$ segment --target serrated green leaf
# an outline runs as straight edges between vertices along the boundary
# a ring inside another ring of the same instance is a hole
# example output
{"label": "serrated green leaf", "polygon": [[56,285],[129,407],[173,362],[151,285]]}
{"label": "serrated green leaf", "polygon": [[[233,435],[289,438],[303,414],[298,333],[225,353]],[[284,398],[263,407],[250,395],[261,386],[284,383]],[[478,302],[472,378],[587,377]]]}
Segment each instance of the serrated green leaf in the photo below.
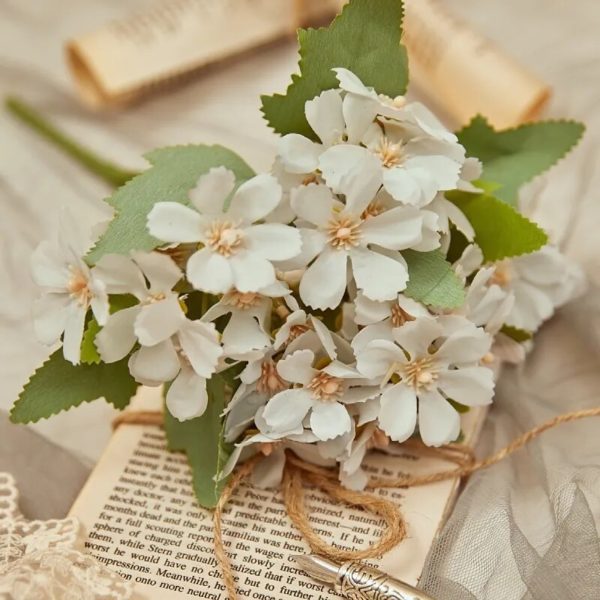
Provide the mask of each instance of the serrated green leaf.
{"label": "serrated green leaf", "polygon": [[530,253],[540,249],[549,241],[545,232],[537,225],[529,220],[508,204],[492,196],[484,194],[474,194],[462,192],[449,192],[447,196],[465,215],[472,225],[475,232],[475,242],[481,247],[485,262],[493,262],[507,258]]}
{"label": "serrated green leaf", "polygon": [[501,329],[501,332],[511,338],[517,342],[521,343],[526,341],[532,339],[533,335],[531,332],[508,325],[504,325]]}
{"label": "serrated green leaf", "polygon": [[152,166],[117,190],[107,201],[115,210],[115,215],[107,230],[86,258],[89,264],[95,264],[105,253],[127,254],[132,250],[150,251],[161,245],[160,241],[150,235],[146,228],[147,215],[156,202],[169,201],[186,203],[189,190],[193,188],[199,177],[213,167],[224,166],[234,172],[239,184],[255,175],[251,168],[235,153],[221,146],[191,145],[162,148],[151,152],[145,156]]}
{"label": "serrated green leaf", "polygon": [[95,339],[101,328],[95,318],[91,318],[88,323],[82,339],[80,359],[82,363],[89,364],[98,364],[102,361],[95,345]]}
{"label": "serrated green leaf", "polygon": [[403,6],[402,0],[352,0],[328,28],[299,30],[300,74],[292,75],[292,83],[285,93],[262,97],[262,111],[269,125],[279,134],[296,133],[315,138],[314,133],[307,122],[304,111],[305,103],[327,89],[337,88],[339,84],[332,69],[338,67],[347,68],[356,74],[366,85],[374,87],[378,92],[393,97],[404,94],[408,83],[408,63],[406,50],[400,43]]}
{"label": "serrated green leaf", "polygon": [[27,423],[34,422],[87,402],[103,397],[117,408],[122,409],[126,407],[138,386],[129,373],[127,359],[109,364],[87,364],[73,365],[64,358],[60,348],[34,373],[21,392],[10,413],[11,420],[16,423]]}
{"label": "serrated green leaf", "polygon": [[516,205],[519,188],[552,166],[569,152],[578,142],[584,131],[584,125],[574,121],[545,121],[525,124],[513,129],[497,131],[481,116],[477,116],[463,129],[457,134],[460,142],[466,149],[468,155],[479,158],[483,164],[483,179],[501,185],[495,192],[495,196],[511,204]]}
{"label": "serrated green leaf", "polygon": [[215,476],[221,472],[231,453],[232,447],[223,440],[223,423],[222,413],[225,407],[225,380],[219,375],[213,375],[207,383],[207,388],[209,397],[207,409],[201,417],[181,422],[174,417],[165,409],[165,429],[170,450],[185,452],[192,470],[193,485],[196,496],[200,505],[206,508],[213,508],[217,503],[227,478],[215,482]]}
{"label": "serrated green leaf", "polygon": [[401,252],[408,264],[409,278],[408,285],[404,293],[408,296],[427,305],[438,308],[447,309],[460,307],[464,302],[465,297],[464,286],[442,254],[438,251],[420,252],[410,250]]}

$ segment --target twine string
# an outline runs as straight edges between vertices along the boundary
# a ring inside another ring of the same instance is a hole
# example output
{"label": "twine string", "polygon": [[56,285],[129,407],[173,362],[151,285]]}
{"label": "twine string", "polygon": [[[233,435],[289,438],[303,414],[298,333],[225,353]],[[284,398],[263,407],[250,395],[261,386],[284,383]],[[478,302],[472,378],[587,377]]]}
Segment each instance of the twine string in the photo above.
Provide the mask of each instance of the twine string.
{"label": "twine string", "polygon": [[[323,555],[335,561],[358,560],[378,557],[392,549],[405,539],[407,532],[406,522],[396,503],[367,491],[354,491],[341,486],[335,469],[324,468],[305,461],[288,451],[283,474],[282,491],[286,511],[297,530],[301,533],[313,552]],[[447,459],[459,466],[418,476],[409,474],[394,478],[370,477],[366,489],[401,488],[425,485],[450,479],[463,478],[498,463],[547,431],[568,422],[600,416],[600,407],[561,414],[527,431],[496,452],[481,460],[475,460],[472,450],[464,445],[452,444],[439,448],[430,448],[417,441],[408,441],[404,446],[419,453]],[[311,524],[305,501],[305,487],[319,488],[334,501],[361,508],[367,512],[381,518],[385,524],[378,539],[366,548],[357,550],[344,549],[327,543]],[[227,503],[238,487],[253,471],[258,462],[264,458],[262,454],[257,454],[237,468],[225,486],[215,509],[213,518],[215,555],[221,569],[229,600],[238,600],[234,571],[223,540],[223,512]],[[162,425],[164,416],[158,410],[121,413],[112,423],[115,428],[121,424]]]}

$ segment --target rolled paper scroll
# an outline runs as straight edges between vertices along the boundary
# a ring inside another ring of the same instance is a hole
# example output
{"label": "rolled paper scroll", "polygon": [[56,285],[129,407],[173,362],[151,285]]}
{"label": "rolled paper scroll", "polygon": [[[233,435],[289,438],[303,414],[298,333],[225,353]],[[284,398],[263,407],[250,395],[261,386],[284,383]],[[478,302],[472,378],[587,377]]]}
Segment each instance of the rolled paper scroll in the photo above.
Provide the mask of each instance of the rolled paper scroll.
{"label": "rolled paper scroll", "polygon": [[190,74],[201,68],[274,41],[291,33],[299,26],[328,19],[336,12],[337,0],[163,0],[144,11],[133,14],[71,40],[66,47],[68,65],[73,76],[79,96],[90,106],[98,107],[128,103],[163,85]]}

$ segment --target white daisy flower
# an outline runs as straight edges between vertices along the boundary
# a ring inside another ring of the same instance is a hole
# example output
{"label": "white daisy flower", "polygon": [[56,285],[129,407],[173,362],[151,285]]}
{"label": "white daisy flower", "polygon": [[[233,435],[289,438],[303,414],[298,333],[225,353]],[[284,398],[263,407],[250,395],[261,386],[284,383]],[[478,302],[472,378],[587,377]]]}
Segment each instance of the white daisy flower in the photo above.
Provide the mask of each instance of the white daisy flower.
{"label": "white daisy flower", "polygon": [[89,268],[82,258],[86,253],[88,244],[77,225],[65,211],[60,216],[57,238],[54,242],[44,241],[39,244],[31,257],[32,278],[41,289],[42,295],[34,304],[34,328],[39,341],[47,345],[53,345],[63,336],[63,354],[66,360],[77,365],[80,361],[80,354],[86,316],[90,307],[99,325],[105,324],[109,311],[108,296],[103,282],[95,268]]}
{"label": "white daisy flower", "polygon": [[368,379],[379,379],[384,388],[380,401],[381,405],[378,420],[380,428],[393,440],[400,442],[409,438],[414,432],[418,418],[419,432],[425,444],[432,446],[439,446],[455,440],[460,432],[460,416],[448,400],[452,399],[468,406],[478,406],[490,403],[493,395],[494,383],[492,371],[477,364],[489,351],[492,337],[463,317],[448,316],[435,319],[419,318],[393,330],[394,341],[382,340],[372,341],[357,354],[357,370]]}
{"label": "white daisy flower", "polygon": [[[148,231],[162,241],[180,243],[199,242],[204,246],[193,254],[188,261],[186,274],[190,283],[197,289],[211,293],[225,293],[233,288],[241,292],[257,292],[275,283],[276,277],[272,262],[290,259],[300,253],[301,241],[298,231],[283,224],[273,223],[255,224],[274,210],[281,200],[281,187],[271,174],[258,175],[242,184],[234,194],[235,178],[233,172],[218,166],[199,178],[196,187],[190,191],[189,197],[193,208],[176,202],[160,202],[154,205],[148,216]],[[226,201],[233,192],[231,202]]]}
{"label": "white daisy flower", "polygon": [[273,306],[273,298],[279,298],[291,293],[289,288],[278,280],[276,283],[262,289],[258,292],[241,292],[234,289],[229,291],[201,317],[202,321],[214,321],[223,315],[230,314],[230,318],[222,333],[222,343],[226,357],[243,360],[248,353],[265,348],[271,344],[271,337],[269,332],[271,314]]}
{"label": "white daisy flower", "polygon": [[[303,425],[322,441],[331,440],[351,431],[352,421],[348,409],[349,405],[365,402],[380,393],[379,387],[364,385],[364,381],[354,369],[335,359],[322,350],[318,353],[311,349],[299,349],[289,354],[277,363],[277,372],[282,379],[296,386],[273,395],[266,405],[262,416],[268,428],[273,431],[278,432],[293,430]],[[327,363],[325,367],[318,368],[323,362]]]}
{"label": "white daisy flower", "polygon": [[300,219],[314,228],[302,228],[303,238],[306,243],[302,255],[305,264],[316,258],[303,275],[300,285],[300,295],[304,303],[316,309],[336,308],[341,302],[347,285],[347,264],[351,265],[350,271],[357,285],[369,299],[382,301],[394,299],[406,286],[408,279],[407,266],[399,251],[420,246],[430,223],[426,212],[410,207],[398,206],[375,215],[367,210],[361,213],[354,213],[337,200],[326,186],[311,185],[297,190],[292,199],[292,207]]}
{"label": "white daisy flower", "polygon": [[182,277],[182,273],[173,260],[167,256],[156,252],[151,253],[133,252],[131,258],[121,255],[107,255],[101,258],[96,267],[98,273],[106,285],[107,291],[112,294],[132,294],[140,303],[110,315],[95,341],[102,360],[107,363],[118,361],[129,353],[137,341],[144,346],[153,346],[168,339],[177,332],[186,320],[178,295],[172,289]]}
{"label": "white daisy flower", "polygon": [[208,401],[206,382],[215,372],[223,351],[219,343],[219,335],[213,323],[206,323],[184,319],[176,333],[171,337],[152,346],[142,346],[132,354],[129,360],[129,369],[135,380],[145,385],[157,386],[167,382],[171,382],[166,395],[166,404],[171,414],[180,421],[191,419],[200,416],[205,412]]}

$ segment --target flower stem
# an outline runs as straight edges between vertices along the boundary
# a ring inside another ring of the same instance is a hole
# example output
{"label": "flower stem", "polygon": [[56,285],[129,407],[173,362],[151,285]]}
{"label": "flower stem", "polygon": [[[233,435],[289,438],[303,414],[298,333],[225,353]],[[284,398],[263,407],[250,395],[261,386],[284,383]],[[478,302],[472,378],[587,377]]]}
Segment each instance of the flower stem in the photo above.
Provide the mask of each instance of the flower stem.
{"label": "flower stem", "polygon": [[47,119],[21,99],[14,97],[6,97],[5,102],[5,107],[11,114],[34,131],[60,149],[89,171],[111,185],[119,187],[139,173],[127,170],[99,156],[70,137],[51,123]]}

